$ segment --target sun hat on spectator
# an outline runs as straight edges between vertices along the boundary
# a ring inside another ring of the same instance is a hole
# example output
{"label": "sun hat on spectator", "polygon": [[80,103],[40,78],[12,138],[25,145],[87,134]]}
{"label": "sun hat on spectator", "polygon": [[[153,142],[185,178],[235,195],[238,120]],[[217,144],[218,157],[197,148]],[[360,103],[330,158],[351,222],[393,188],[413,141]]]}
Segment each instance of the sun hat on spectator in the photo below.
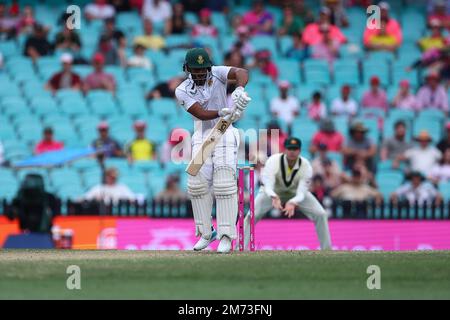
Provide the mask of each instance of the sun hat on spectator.
{"label": "sun hat on spectator", "polygon": [[372,76],[370,79],[370,84],[373,85],[379,85],[380,83],[380,81],[378,77],[376,76]]}
{"label": "sun hat on spectator", "polygon": [[65,53],[61,55],[60,60],[63,63],[71,63],[73,62],[73,58],[71,54],[67,53]]}
{"label": "sun hat on spectator", "polygon": [[201,9],[199,13],[200,17],[208,17],[208,19],[211,15],[211,10],[208,9],[208,8],[205,8]]}
{"label": "sun hat on spectator", "polygon": [[363,123],[358,121],[353,123],[350,128],[350,132],[362,132],[364,133],[368,131],[368,129]]}
{"label": "sun hat on spectator", "polygon": [[382,1],[383,2],[379,2],[378,5],[381,9],[388,10],[390,10],[390,6],[388,2]]}
{"label": "sun hat on spectator", "polygon": [[327,119],[323,119],[320,123],[320,130],[322,131],[329,132],[333,132],[335,131],[335,127],[333,122],[332,119],[326,118]]}
{"label": "sun hat on spectator", "polygon": [[290,87],[291,86],[289,81],[285,80],[281,80],[279,81],[278,82],[278,87],[281,89],[289,89]]}
{"label": "sun hat on spectator", "polygon": [[408,80],[401,80],[399,84],[401,86],[399,87],[405,88],[409,88],[410,84]]}
{"label": "sun hat on spectator", "polygon": [[97,125],[97,129],[109,129],[109,125],[108,122],[104,121],[102,121]]}
{"label": "sun hat on spectator", "polygon": [[136,120],[134,123],[134,128],[145,128],[146,126],[146,122],[142,120]]}

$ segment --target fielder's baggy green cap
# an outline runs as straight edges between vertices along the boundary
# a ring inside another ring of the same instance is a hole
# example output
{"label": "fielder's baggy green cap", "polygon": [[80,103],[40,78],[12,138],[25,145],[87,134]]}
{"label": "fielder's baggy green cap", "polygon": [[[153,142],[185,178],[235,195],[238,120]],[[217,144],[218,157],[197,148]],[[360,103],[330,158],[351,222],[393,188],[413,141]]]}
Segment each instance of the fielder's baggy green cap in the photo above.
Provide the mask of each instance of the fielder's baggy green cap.
{"label": "fielder's baggy green cap", "polygon": [[294,137],[290,137],[286,139],[284,143],[284,147],[287,149],[301,149],[302,143],[300,139]]}
{"label": "fielder's baggy green cap", "polygon": [[186,65],[190,68],[208,68],[212,66],[212,64],[209,56],[206,50],[202,48],[192,48],[186,53],[185,62]]}

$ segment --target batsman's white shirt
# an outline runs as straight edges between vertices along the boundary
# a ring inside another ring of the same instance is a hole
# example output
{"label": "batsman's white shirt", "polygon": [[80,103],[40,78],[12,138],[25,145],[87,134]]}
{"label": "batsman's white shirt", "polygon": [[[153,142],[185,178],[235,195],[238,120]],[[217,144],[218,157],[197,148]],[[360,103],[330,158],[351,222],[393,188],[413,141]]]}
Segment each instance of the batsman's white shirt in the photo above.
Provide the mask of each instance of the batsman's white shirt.
{"label": "batsman's white shirt", "polygon": [[[228,107],[227,92],[226,94],[228,74],[232,67],[224,66],[212,66],[211,71],[207,80],[203,86],[197,86],[192,79],[191,76],[180,84],[175,90],[175,94],[179,104],[187,111],[197,102],[203,109],[215,111]],[[217,144],[212,155],[205,163],[200,172],[211,183],[212,175],[213,165],[223,165],[230,166],[235,168],[237,161],[237,151],[239,147],[239,131],[231,125],[222,137],[221,141]],[[206,138],[209,132],[215,125],[218,122],[219,118],[203,121],[194,117],[194,133],[192,139],[192,154],[193,156]]]}

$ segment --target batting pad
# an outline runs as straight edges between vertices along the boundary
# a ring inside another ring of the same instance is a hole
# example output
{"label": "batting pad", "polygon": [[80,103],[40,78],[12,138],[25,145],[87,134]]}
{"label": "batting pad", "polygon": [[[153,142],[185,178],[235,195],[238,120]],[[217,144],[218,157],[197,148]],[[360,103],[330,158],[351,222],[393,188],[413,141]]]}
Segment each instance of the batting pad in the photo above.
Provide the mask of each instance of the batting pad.
{"label": "batting pad", "polygon": [[236,228],[236,221],[238,209],[237,194],[237,184],[236,180],[235,169],[227,166],[220,166],[222,167],[215,168],[213,176],[213,184],[215,196],[216,196],[218,236],[220,240],[225,235],[232,239],[237,239]]}
{"label": "batting pad", "polygon": [[212,224],[211,215],[213,203],[213,199],[210,191],[208,183],[204,177],[200,173],[196,176],[190,176],[188,180],[188,192],[191,198],[193,212],[196,228],[196,236],[201,236],[206,239],[210,238],[212,234]]}

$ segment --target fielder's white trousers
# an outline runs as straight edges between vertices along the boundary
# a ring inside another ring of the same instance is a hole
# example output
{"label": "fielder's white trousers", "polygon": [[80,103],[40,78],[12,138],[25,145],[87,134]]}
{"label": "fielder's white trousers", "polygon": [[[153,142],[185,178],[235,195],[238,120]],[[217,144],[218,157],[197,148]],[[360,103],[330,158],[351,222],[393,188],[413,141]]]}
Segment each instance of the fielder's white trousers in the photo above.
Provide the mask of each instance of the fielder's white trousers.
{"label": "fielder's white trousers", "polygon": [[[321,250],[326,250],[331,249],[331,242],[328,224],[328,217],[326,212],[322,206],[314,196],[309,192],[307,192],[303,201],[298,206],[301,212],[314,222],[316,231],[320,244]],[[263,187],[261,187],[255,199],[255,224],[264,217],[267,212],[272,209],[272,199],[265,192]],[[248,212],[245,218],[244,226],[245,242],[244,244],[246,249],[248,249],[250,238],[250,214]]]}

